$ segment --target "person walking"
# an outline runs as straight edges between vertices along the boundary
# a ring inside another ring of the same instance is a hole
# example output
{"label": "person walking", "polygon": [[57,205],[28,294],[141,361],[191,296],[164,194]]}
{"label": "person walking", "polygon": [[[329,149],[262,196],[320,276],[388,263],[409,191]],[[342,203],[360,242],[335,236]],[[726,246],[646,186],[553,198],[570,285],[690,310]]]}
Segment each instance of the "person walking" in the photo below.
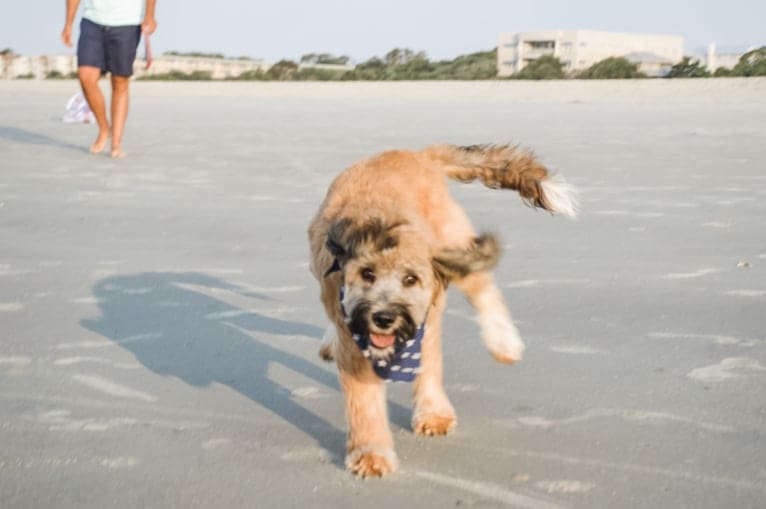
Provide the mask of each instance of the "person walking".
{"label": "person walking", "polygon": [[[155,10],[156,0],[84,0],[77,51],[79,81],[86,99],[95,116],[99,131],[97,138],[90,146],[90,152],[95,154],[103,152],[111,136],[111,156],[115,158],[126,157],[121,145],[129,107],[129,82],[133,72],[133,64],[141,34],[150,35],[156,30]],[[66,46],[72,47],[72,26],[80,4],[80,0],[66,0],[66,12],[65,25],[60,38]],[[103,73],[110,73],[112,94],[111,99],[111,129],[107,117],[105,100],[98,83]]]}

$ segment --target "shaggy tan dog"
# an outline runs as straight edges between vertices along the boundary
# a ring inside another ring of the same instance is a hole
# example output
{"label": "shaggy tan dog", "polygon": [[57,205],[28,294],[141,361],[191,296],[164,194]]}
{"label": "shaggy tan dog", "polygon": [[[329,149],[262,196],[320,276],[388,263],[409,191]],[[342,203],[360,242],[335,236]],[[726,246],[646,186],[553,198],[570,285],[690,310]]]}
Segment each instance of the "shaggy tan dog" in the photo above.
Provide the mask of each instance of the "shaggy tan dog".
{"label": "shaggy tan dog", "polygon": [[388,421],[384,380],[388,375],[414,378],[414,410],[411,424],[416,434],[444,435],[456,427],[456,415],[442,385],[441,325],[448,283],[454,283],[465,295],[477,313],[484,343],[496,361],[511,364],[521,359],[524,347],[490,271],[499,258],[499,247],[492,235],[476,235],[463,209],[450,197],[446,176],[466,183],[478,179],[488,187],[515,189],[528,204],[573,217],[576,211],[573,189],[562,180],[553,178],[531,153],[512,146],[459,146],[433,146],[420,152],[390,151],[357,163],[335,179],[308,230],[311,253],[311,270],[321,285],[321,299],[331,323],[320,351],[322,358],[336,360],[344,396],[348,431],[346,467],[359,476],[381,476],[398,468]]}

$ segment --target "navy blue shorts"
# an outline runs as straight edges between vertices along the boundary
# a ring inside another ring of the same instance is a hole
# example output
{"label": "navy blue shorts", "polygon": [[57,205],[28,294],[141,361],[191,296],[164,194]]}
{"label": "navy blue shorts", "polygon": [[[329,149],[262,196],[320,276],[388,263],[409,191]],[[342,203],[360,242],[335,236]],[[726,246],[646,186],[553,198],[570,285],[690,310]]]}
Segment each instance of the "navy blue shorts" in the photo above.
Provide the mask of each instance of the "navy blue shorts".
{"label": "navy blue shorts", "polygon": [[77,50],[78,66],[87,66],[100,68],[102,73],[109,72],[113,75],[128,77],[133,74],[133,65],[141,34],[141,25],[117,26],[104,26],[83,18],[80,25],[80,33]]}

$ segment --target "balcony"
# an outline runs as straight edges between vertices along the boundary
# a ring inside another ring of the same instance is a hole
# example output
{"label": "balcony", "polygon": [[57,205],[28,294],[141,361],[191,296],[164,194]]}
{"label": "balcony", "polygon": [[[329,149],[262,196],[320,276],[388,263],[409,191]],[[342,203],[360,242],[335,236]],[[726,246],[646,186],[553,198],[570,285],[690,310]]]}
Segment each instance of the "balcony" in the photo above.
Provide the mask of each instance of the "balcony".
{"label": "balcony", "polygon": [[536,59],[548,55],[553,56],[555,52],[555,48],[542,48],[536,49],[525,47],[523,51],[523,57],[526,59]]}
{"label": "balcony", "polygon": [[534,59],[548,55],[554,55],[556,44],[554,40],[525,40],[521,46],[524,58]]}

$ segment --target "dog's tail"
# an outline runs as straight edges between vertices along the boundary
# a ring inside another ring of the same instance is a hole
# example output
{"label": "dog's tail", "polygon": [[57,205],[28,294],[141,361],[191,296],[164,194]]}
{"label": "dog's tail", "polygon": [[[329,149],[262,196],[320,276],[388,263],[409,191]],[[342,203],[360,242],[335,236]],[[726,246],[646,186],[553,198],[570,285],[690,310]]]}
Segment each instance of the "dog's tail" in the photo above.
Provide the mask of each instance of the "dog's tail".
{"label": "dog's tail", "polygon": [[490,144],[465,146],[441,145],[426,148],[421,154],[441,167],[449,178],[468,183],[478,178],[485,186],[495,189],[500,188],[517,190],[527,204],[545,209],[552,213],[575,217],[578,211],[577,195],[576,190],[561,177],[552,174],[538,161],[533,153],[515,146]]}

